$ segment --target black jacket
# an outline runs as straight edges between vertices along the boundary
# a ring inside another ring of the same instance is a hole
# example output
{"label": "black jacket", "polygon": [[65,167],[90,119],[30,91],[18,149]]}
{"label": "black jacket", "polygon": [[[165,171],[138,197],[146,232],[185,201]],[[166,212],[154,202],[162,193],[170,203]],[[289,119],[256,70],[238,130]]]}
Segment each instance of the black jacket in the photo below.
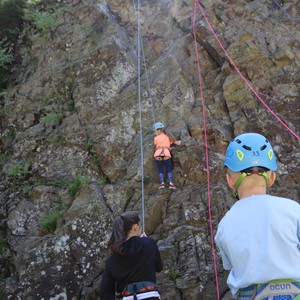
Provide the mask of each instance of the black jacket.
{"label": "black jacket", "polygon": [[136,236],[132,237],[124,243],[125,253],[124,255],[114,253],[107,259],[104,273],[100,285],[100,300],[115,300],[115,291],[120,292],[124,289],[125,286],[131,283],[145,281],[150,281],[156,284],[156,272],[160,272],[162,270],[163,266],[159,251],[155,241],[149,237],[138,237]]}

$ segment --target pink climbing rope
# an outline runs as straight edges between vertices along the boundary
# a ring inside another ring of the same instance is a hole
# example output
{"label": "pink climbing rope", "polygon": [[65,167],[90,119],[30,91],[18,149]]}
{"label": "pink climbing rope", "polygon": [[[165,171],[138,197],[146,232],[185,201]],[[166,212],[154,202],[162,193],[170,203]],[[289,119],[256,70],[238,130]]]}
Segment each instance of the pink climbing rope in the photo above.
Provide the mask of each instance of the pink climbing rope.
{"label": "pink climbing rope", "polygon": [[300,137],[282,121],[270,107],[263,100],[242,74],[234,62],[231,58],[219,39],[206,16],[204,11],[201,5],[200,4],[199,0],[195,0],[197,3],[202,15],[204,18],[211,32],[215,38],[221,48],[229,60],[231,64],[235,69],[245,83],[254,94],[267,109],[290,133],[300,141]]}
{"label": "pink climbing rope", "polygon": [[203,91],[203,83],[199,55],[195,24],[196,22],[196,11],[198,6],[211,32],[214,36],[219,45],[229,60],[231,64],[245,83],[259,100],[276,119],[295,137],[300,141],[300,137],[282,121],[270,107],[263,100],[242,74],[239,69],[231,58],[219,39],[205,14],[204,10],[200,4],[199,0],[195,0],[194,3],[193,31],[195,48],[197,64],[199,84],[200,95],[202,104],[202,114],[204,131],[205,149],[206,164],[207,176],[208,204],[208,210],[209,220],[211,239],[211,244],[215,277],[216,287],[217,299],[220,300],[220,295],[218,279],[217,264],[214,242],[214,235],[212,221],[211,204],[210,181],[210,174],[208,149],[207,134],[207,127],[205,111],[205,101]]}
{"label": "pink climbing rope", "polygon": [[202,104],[202,113],[204,133],[205,147],[206,166],[207,174],[207,182],[208,204],[208,209],[209,221],[211,241],[211,244],[215,277],[216,287],[217,299],[220,300],[220,297],[218,279],[217,266],[215,250],[214,241],[214,235],[212,221],[211,205],[210,188],[210,179],[209,156],[208,151],[207,132],[207,128],[205,110],[205,101],[203,91],[203,83],[202,79],[200,63],[198,51],[198,46],[196,38],[196,31],[195,27],[196,17],[196,2],[195,0],[194,7],[193,32],[194,36],[195,49],[197,62],[200,93]]}

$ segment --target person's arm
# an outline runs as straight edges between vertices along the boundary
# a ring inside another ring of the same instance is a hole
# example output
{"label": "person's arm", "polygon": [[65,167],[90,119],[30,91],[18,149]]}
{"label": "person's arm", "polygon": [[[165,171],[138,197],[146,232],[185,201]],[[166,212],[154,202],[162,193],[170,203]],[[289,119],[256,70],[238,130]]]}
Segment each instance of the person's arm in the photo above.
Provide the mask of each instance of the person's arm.
{"label": "person's arm", "polygon": [[220,236],[221,234],[219,230],[218,230],[216,235],[215,238],[215,242],[218,248],[222,259],[223,267],[226,270],[230,270],[232,269],[232,265],[231,262],[226,253],[223,249],[221,240]]}
{"label": "person's arm", "polygon": [[108,267],[108,260],[106,263],[105,270],[102,277],[100,285],[100,300],[115,300],[115,279],[112,277]]}
{"label": "person's arm", "polygon": [[298,227],[297,225],[297,234],[299,242],[298,247],[300,251],[300,218],[297,223]]}
{"label": "person's arm", "polygon": [[223,268],[226,270],[230,270],[232,269],[232,265],[228,257],[224,251],[219,247],[218,248],[219,250],[222,258]]}

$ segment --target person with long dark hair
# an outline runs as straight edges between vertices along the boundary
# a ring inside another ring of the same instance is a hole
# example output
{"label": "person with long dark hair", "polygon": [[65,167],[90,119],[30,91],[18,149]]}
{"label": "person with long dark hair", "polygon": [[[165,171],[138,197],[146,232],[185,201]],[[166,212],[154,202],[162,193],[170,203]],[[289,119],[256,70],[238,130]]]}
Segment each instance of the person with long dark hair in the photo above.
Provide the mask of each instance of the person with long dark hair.
{"label": "person with long dark hair", "polygon": [[159,250],[155,241],[141,232],[141,223],[138,213],[131,211],[125,211],[114,219],[113,230],[108,245],[112,252],[111,256],[107,259],[104,271],[100,285],[100,300],[116,300],[114,299],[131,300],[148,299],[156,300],[160,299],[160,295],[156,285],[156,272],[162,271],[163,265]]}

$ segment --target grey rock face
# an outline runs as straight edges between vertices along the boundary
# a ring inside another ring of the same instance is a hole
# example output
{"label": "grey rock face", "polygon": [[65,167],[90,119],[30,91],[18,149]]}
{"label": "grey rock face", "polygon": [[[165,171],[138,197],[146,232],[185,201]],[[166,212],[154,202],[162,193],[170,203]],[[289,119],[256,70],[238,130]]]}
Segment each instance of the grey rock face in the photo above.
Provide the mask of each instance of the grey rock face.
{"label": "grey rock face", "polygon": [[[21,42],[22,66],[15,86],[0,96],[2,105],[0,145],[1,149],[0,206],[1,260],[2,294],[8,299],[98,299],[99,282],[109,253],[107,247],[113,217],[128,209],[141,211],[144,196],[146,233],[157,240],[164,262],[164,270],[157,277],[163,300],[176,299],[217,299],[208,207],[208,191],[210,196],[213,231],[234,200],[225,183],[223,160],[227,144],[234,136],[244,132],[254,131],[266,135],[274,146],[279,161],[278,180],[269,192],[299,201],[299,141],[285,128],[253,93],[234,69],[215,39],[197,6],[195,26],[201,69],[204,100],[200,94],[197,61],[193,32],[194,2],[190,0],[167,1],[142,1],[140,11],[141,43],[141,107],[138,102],[137,1],[102,1],[70,0],[66,1],[45,1],[35,9],[52,12],[56,25],[50,34],[28,27],[23,30],[30,43]],[[299,87],[300,35],[299,28],[271,2],[257,1],[206,1],[200,1],[206,14],[224,47],[245,78],[277,116],[293,131],[299,133]],[[173,170],[175,182],[179,187],[176,191],[158,190],[158,178],[153,156],[153,136],[151,128],[155,120],[165,122],[168,131],[183,142],[173,150]],[[217,277],[222,299],[231,299],[226,282],[227,277],[216,248]],[[285,1],[284,8],[292,15],[296,14],[297,0]],[[144,175],[141,171],[140,130],[143,138]],[[205,141],[209,160],[207,166]],[[210,186],[206,183],[209,174]]]}

